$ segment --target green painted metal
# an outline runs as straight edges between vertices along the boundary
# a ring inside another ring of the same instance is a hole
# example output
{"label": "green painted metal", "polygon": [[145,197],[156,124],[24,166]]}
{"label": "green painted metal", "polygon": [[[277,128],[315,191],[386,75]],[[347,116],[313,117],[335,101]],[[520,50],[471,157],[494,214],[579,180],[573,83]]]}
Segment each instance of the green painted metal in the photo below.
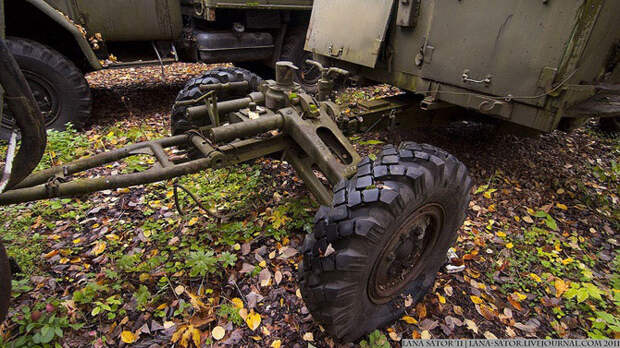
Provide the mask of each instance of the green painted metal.
{"label": "green painted metal", "polygon": [[35,7],[70,33],[77,43],[89,64],[94,69],[101,69],[102,67],[86,38],[74,24],[58,10],[43,0],[25,0]]}
{"label": "green painted metal", "polygon": [[175,40],[181,37],[183,27],[180,0],[174,0],[81,0],[72,2],[75,12],[79,17],[74,20],[87,28],[89,33],[100,33],[104,40],[114,42],[127,41]]}
{"label": "green painted metal", "polygon": [[[372,1],[377,11],[368,11],[368,0],[315,0],[305,49],[321,55],[333,65],[340,66],[373,80],[390,83],[406,90],[422,94],[434,102],[444,102],[465,107],[517,124],[543,131],[551,131],[558,126],[562,118],[568,116],[564,111],[572,105],[582,102],[600,90],[597,86],[600,82],[618,84],[617,74],[605,74],[605,67],[609,66],[610,54],[620,40],[620,22],[616,16],[620,11],[620,2],[611,0],[576,0],[554,1],[505,0],[453,1],[430,0],[426,1]],[[346,7],[348,15],[343,17],[341,7]],[[384,38],[379,34],[385,31],[387,25],[387,34]],[[390,8],[388,15],[380,8]]]}
{"label": "green painted metal", "polygon": [[[214,91],[225,88],[247,88],[247,84],[239,83],[204,86],[208,97],[190,102],[199,104],[207,100],[213,100],[206,111],[193,112],[194,117],[202,117],[209,121],[200,123],[209,125],[181,135],[130,145],[32,174],[12,189],[0,195],[0,205],[12,204],[56,197],[69,197],[104,190],[150,183],[198,172],[210,168],[220,168],[275,153],[282,153],[284,158],[289,161],[314,195],[323,205],[331,202],[331,191],[315,176],[314,170],[322,172],[332,186],[355,174],[360,157],[334,121],[340,113],[336,106],[328,101],[320,102],[301,91],[298,84],[293,83],[291,76],[295,68],[290,62],[276,64],[277,81],[266,81],[261,87],[261,92],[252,92],[246,98],[217,102]],[[127,158],[136,155],[152,155],[157,161],[157,165],[142,172],[85,179],[68,180],[71,175]],[[190,157],[173,162],[164,150],[172,147],[197,150],[187,152],[203,154],[200,158]],[[267,109],[264,105],[273,105],[273,109]]]}
{"label": "green painted metal", "polygon": [[282,10],[308,10],[312,9],[313,0],[233,0],[195,0],[199,2],[202,1],[205,7],[210,8],[223,8],[246,9]]}

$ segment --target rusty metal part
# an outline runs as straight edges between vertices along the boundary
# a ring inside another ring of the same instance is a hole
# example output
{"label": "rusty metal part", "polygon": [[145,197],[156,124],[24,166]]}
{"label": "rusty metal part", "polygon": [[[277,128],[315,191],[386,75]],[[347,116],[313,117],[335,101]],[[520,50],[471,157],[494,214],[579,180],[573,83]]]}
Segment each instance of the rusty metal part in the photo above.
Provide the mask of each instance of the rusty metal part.
{"label": "rusty metal part", "polygon": [[369,279],[368,293],[371,300],[379,304],[388,302],[423,271],[423,264],[421,260],[428,258],[430,253],[434,252],[433,248],[443,227],[444,215],[443,209],[438,204],[428,204],[419,208],[402,221],[395,224],[396,231],[392,234],[389,241],[382,250],[374,266]]}
{"label": "rusty metal part", "polygon": [[46,136],[43,118],[33,97],[30,89],[17,64],[11,55],[4,39],[0,39],[0,82],[5,94],[6,103],[12,114],[21,136],[21,144],[17,153],[9,166],[12,166],[10,177],[3,186],[10,189],[31,173],[38,164],[43,155],[46,143]]}

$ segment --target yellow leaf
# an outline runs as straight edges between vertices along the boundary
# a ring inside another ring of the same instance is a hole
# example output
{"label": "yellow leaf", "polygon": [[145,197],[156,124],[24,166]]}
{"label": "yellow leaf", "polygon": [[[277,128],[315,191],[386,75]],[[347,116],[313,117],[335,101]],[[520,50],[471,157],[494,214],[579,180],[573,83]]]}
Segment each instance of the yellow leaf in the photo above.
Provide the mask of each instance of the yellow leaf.
{"label": "yellow leaf", "polygon": [[515,295],[519,302],[527,298],[527,296],[516,291],[513,294]]}
{"label": "yellow leaf", "polygon": [[129,193],[130,191],[130,189],[128,188],[121,188],[117,189],[117,192],[122,193]]}
{"label": "yellow leaf", "polygon": [[278,339],[278,340],[273,341],[271,345],[271,348],[280,348],[281,346],[281,340]]}
{"label": "yellow leaf", "polygon": [[573,260],[571,257],[567,257],[569,258],[566,258],[562,260],[561,261],[562,264],[565,265],[574,261]]}
{"label": "yellow leaf", "polygon": [[506,236],[506,234],[504,232],[500,231],[498,233],[497,231],[497,236],[501,238],[507,237]]}
{"label": "yellow leaf", "polygon": [[185,289],[183,285],[178,285],[174,290],[174,291],[176,295],[181,295],[184,291],[185,293]]}
{"label": "yellow leaf", "polygon": [[92,254],[96,256],[99,255],[105,251],[106,245],[107,245],[105,241],[98,241],[95,246],[92,250]]}
{"label": "yellow leaf", "polygon": [[220,326],[216,326],[212,331],[212,336],[214,339],[219,341],[220,340],[225,336],[225,330],[224,328]]}
{"label": "yellow leaf", "polygon": [[115,241],[119,240],[119,236],[113,233],[111,234],[106,235],[106,239],[113,241]]}
{"label": "yellow leaf", "polygon": [[296,296],[300,299],[302,298],[301,291],[300,293],[300,289],[297,289],[296,292]]}
{"label": "yellow leaf", "polygon": [[175,193],[171,190],[172,191],[168,191],[166,194],[166,198],[171,198],[174,194]]}
{"label": "yellow leaf", "polygon": [[175,343],[179,341],[183,334],[187,329],[187,326],[183,325],[181,326],[180,326],[174,334],[173,334],[171,339],[172,343]]}
{"label": "yellow leaf", "polygon": [[507,247],[505,248],[512,249],[514,245],[512,244],[514,243],[510,242],[505,245]]}
{"label": "yellow leaf", "polygon": [[73,242],[75,244],[79,244],[81,242],[81,238],[76,238],[78,239],[74,239]]}
{"label": "yellow leaf", "polygon": [[199,299],[197,295],[192,294],[190,291],[186,290],[185,292],[187,293],[190,298],[190,302],[193,307],[198,311],[200,311],[203,309],[207,309],[207,306]]}
{"label": "yellow leaf", "polygon": [[432,337],[432,336],[428,330],[423,330],[421,333],[421,337],[419,338],[426,340],[431,339]]}
{"label": "yellow leaf", "polygon": [[244,304],[242,300],[239,298],[234,297],[231,301],[234,305],[236,308],[240,309],[244,308]]}
{"label": "yellow leaf", "polygon": [[474,304],[479,304],[483,303],[483,301],[480,297],[476,296],[472,296],[474,295],[470,296],[470,298]]}
{"label": "yellow leaf", "polygon": [[136,342],[137,338],[137,337],[133,332],[129,331],[122,331],[121,336],[121,340],[125,343],[130,344]]}
{"label": "yellow leaf", "polygon": [[306,332],[302,337],[303,340],[306,341],[310,342],[314,340],[313,335],[313,333],[311,332]]}
{"label": "yellow leaf", "polygon": [[556,297],[560,298],[562,294],[568,289],[568,285],[561,279],[555,279],[554,284],[554,286],[556,290]]}
{"label": "yellow leaf", "polygon": [[196,347],[200,347],[201,339],[201,334],[200,330],[196,328],[192,328],[192,340],[194,344]]}
{"label": "yellow leaf", "polygon": [[400,319],[402,320],[409,324],[417,324],[418,322],[415,318],[405,315],[407,316],[404,316]]}
{"label": "yellow leaf", "polygon": [[529,274],[530,278],[531,278],[538,283],[540,283],[542,280],[539,276],[533,273],[531,273]]}
{"label": "yellow leaf", "polygon": [[522,220],[523,218],[523,222],[524,221],[530,224],[534,223],[533,219],[529,216],[523,216]]}
{"label": "yellow leaf", "polygon": [[441,304],[445,304],[446,302],[446,301],[445,297],[444,297],[438,293],[436,294],[438,298],[438,299]]}
{"label": "yellow leaf", "polygon": [[237,243],[233,245],[233,249],[236,251],[238,251],[242,248],[241,247],[239,243]]}
{"label": "yellow leaf", "polygon": [[187,329],[184,333],[181,338],[180,345],[185,348],[187,348],[189,344],[191,337],[192,339],[193,326],[189,325]]}
{"label": "yellow leaf", "polygon": [[250,329],[254,331],[257,327],[258,328],[261,322],[261,318],[260,314],[254,312],[254,310],[251,310],[251,311],[248,315],[245,321]]}
{"label": "yellow leaf", "polygon": [[110,138],[114,136],[114,132],[112,131],[111,131],[105,136],[109,138]]}
{"label": "yellow leaf", "polygon": [[568,209],[566,205],[559,203],[558,204],[557,202],[556,207],[562,210],[566,210]]}
{"label": "yellow leaf", "polygon": [[187,225],[189,226],[193,226],[194,225],[198,222],[198,218],[196,217],[194,217],[190,219]]}
{"label": "yellow leaf", "polygon": [[516,222],[520,222],[521,218],[520,217],[515,215],[514,218],[514,219]]}
{"label": "yellow leaf", "polygon": [[261,268],[265,268],[266,266],[267,265],[265,260],[261,260],[263,261],[260,261],[259,265]]}

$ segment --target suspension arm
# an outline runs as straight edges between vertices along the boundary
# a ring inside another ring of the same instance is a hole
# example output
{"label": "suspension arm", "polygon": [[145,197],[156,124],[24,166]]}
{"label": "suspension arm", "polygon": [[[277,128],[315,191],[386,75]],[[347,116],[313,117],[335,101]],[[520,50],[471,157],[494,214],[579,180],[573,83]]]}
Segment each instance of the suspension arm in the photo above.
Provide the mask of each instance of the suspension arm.
{"label": "suspension arm", "polygon": [[[18,189],[10,190],[0,195],[0,205],[5,205],[58,197],[67,197],[78,196],[104,190],[114,189],[157,182],[199,172],[209,168],[217,168],[233,165],[270,154],[284,151],[292,145],[290,138],[281,134],[267,139],[248,139],[238,141],[221,146],[215,149],[204,143],[200,151],[208,150],[204,158],[176,164],[170,162],[162,147],[167,147],[204,141],[199,135],[188,134],[135,144],[122,148],[70,163],[66,165],[52,168],[32,175],[23,182]],[[160,165],[141,172],[121,175],[112,175],[94,178],[77,179],[62,183],[63,176],[102,166],[136,154],[149,154],[155,156]],[[150,148],[161,149],[160,157],[152,151],[142,151]],[[160,158],[162,152],[166,158]]]}

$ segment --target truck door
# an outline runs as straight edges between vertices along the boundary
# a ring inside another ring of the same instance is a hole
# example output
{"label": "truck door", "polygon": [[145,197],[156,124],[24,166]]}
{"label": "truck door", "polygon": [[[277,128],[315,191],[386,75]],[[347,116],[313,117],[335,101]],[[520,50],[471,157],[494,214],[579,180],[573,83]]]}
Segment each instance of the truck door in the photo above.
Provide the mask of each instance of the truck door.
{"label": "truck door", "polygon": [[[544,93],[544,84],[554,79],[555,70],[559,67],[566,50],[574,35],[573,30],[576,22],[587,3],[582,0],[547,1],[511,0],[441,1],[434,0],[430,9],[432,17],[428,33],[425,52],[432,52],[432,57],[425,58],[421,74],[424,78],[489,94],[501,96],[532,96]],[[520,100],[526,103],[543,105],[545,97]]]}

